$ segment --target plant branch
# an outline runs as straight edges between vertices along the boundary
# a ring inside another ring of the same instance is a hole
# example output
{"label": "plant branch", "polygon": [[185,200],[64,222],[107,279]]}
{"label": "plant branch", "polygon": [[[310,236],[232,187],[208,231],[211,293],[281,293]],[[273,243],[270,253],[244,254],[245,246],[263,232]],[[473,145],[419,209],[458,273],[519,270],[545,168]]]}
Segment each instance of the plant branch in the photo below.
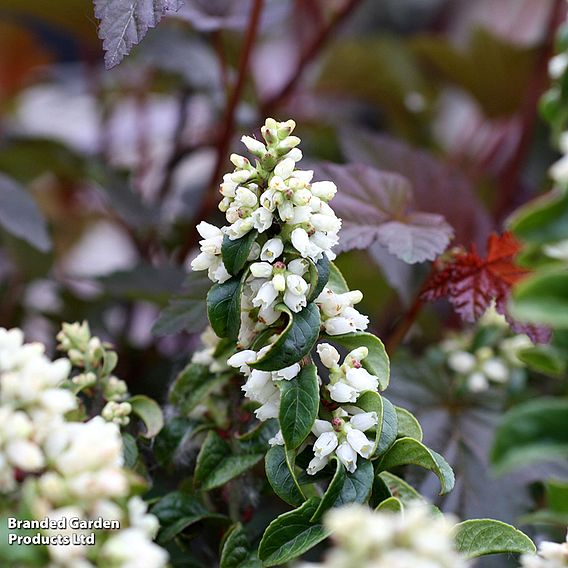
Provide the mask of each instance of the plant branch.
{"label": "plant branch", "polygon": [[277,107],[291,95],[308,64],[317,56],[326,43],[328,39],[335,30],[350,14],[358,5],[361,0],[347,0],[345,4],[336,12],[333,15],[328,23],[319,30],[310,43],[303,49],[298,61],[297,67],[292,75],[281,89],[275,94],[261,104],[261,116],[265,117],[269,115],[273,109]]}
{"label": "plant branch", "polygon": [[[219,140],[216,160],[208,188],[200,207],[195,216],[196,221],[206,218],[211,212],[215,210],[217,199],[216,185],[220,176],[226,156],[230,147],[234,129],[236,111],[244,89],[250,58],[258,33],[264,3],[263,0],[255,0],[253,6],[251,15],[244,41],[244,46],[240,57],[237,80],[229,98],[223,125]],[[192,226],[178,254],[178,262],[182,263],[188,253],[197,241],[198,233]]]}

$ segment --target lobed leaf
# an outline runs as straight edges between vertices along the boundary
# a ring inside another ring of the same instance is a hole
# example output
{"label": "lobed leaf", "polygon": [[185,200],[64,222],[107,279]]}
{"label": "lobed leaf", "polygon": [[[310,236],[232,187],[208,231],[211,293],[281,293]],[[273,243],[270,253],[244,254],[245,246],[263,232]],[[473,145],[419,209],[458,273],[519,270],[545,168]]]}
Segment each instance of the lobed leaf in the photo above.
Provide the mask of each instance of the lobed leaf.
{"label": "lobed leaf", "polygon": [[145,36],[149,29],[155,27],[167,12],[177,11],[183,4],[183,0],[131,0],[127,2],[120,0],[94,0],[95,10],[95,16],[100,20],[99,31],[99,36],[102,41],[105,52],[105,65],[108,70],[118,64],[125,56],[129,54],[132,47],[140,42]]}

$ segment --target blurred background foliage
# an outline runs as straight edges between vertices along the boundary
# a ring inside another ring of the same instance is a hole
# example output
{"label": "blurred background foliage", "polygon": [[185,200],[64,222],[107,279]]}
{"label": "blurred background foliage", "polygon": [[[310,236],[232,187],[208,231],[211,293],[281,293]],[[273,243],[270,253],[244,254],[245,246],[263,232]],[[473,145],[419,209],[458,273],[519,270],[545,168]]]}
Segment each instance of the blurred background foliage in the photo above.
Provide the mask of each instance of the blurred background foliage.
{"label": "blurred background foliage", "polygon": [[[241,134],[258,128],[266,116],[297,121],[307,164],[316,166],[322,161],[361,163],[408,178],[418,210],[442,215],[455,231],[453,246],[475,244],[482,250],[491,231],[502,232],[504,221],[516,208],[550,188],[546,172],[556,159],[549,126],[538,117],[538,101],[548,87],[547,63],[554,51],[555,33],[566,12],[563,0],[188,0],[176,14],[169,14],[121,64],[106,71],[92,4],[89,0],[30,1],[0,0],[0,326],[22,326],[28,338],[50,343],[61,321],[89,320],[94,333],[112,342],[119,353],[120,373],[133,393],[148,394],[166,405],[171,378],[187,363],[206,321],[203,299],[209,283],[200,276],[187,275],[186,261],[198,243],[194,225],[201,219],[217,220],[215,189]],[[504,410],[539,394],[566,394],[562,368],[525,370],[504,383],[488,384],[480,393],[456,386],[456,373],[445,363],[441,341],[453,332],[468,337],[482,332],[463,325],[445,302],[416,307],[416,296],[430,270],[428,263],[406,264],[375,241],[369,248],[342,253],[337,262],[351,284],[365,293],[362,310],[370,315],[373,329],[385,340],[395,361],[392,391],[423,423],[428,444],[448,457],[458,476],[458,487],[443,506],[463,516],[488,516],[511,521],[546,504],[546,488],[539,480],[566,473],[564,465],[547,465],[495,479],[487,464],[495,426]],[[495,339],[484,337],[468,350],[496,349]],[[423,490],[434,494],[426,481]]]}

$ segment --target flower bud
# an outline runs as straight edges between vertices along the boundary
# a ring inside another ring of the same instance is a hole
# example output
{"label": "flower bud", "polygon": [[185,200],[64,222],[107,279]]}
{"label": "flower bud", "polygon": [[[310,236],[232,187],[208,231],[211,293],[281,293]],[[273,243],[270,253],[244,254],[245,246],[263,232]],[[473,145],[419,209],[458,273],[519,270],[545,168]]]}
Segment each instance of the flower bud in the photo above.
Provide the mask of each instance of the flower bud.
{"label": "flower bud", "polygon": [[313,182],[311,186],[311,191],[313,195],[321,199],[326,202],[330,201],[335,195],[337,191],[337,187],[333,182],[329,181]]}
{"label": "flower bud", "polygon": [[283,292],[286,288],[286,280],[284,274],[280,273],[281,274],[275,274],[272,280],[272,284],[277,291],[279,292]]}
{"label": "flower bud", "polygon": [[260,158],[264,156],[267,152],[266,146],[261,142],[249,136],[243,136],[241,139],[242,142],[252,154]]}
{"label": "flower bud", "polygon": [[270,263],[266,262],[258,262],[250,265],[250,270],[253,276],[257,278],[267,278],[272,277],[273,267]]}
{"label": "flower bud", "polygon": [[295,161],[289,158],[286,158],[277,164],[274,170],[274,175],[280,177],[285,180],[291,176],[295,168]]}
{"label": "flower bud", "polygon": [[353,416],[350,420],[350,424],[355,428],[363,432],[377,425],[378,423],[378,417],[376,412],[363,412]]}
{"label": "flower bud", "polygon": [[340,355],[338,351],[331,345],[327,343],[322,343],[317,346],[317,352],[324,366],[330,369],[336,368],[340,359]]}
{"label": "flower bud", "polygon": [[251,166],[250,161],[245,157],[239,155],[235,153],[234,153],[230,155],[230,160],[235,166],[236,167],[242,169],[247,169],[248,170]]}

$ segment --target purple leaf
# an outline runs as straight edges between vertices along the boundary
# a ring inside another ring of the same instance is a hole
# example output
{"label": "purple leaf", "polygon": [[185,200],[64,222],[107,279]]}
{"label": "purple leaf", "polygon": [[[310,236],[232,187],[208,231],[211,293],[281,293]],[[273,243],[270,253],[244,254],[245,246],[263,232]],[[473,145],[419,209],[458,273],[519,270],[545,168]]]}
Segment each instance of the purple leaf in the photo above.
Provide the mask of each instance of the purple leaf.
{"label": "purple leaf", "polygon": [[108,70],[117,65],[125,56],[129,54],[132,47],[140,42],[145,36],[149,28],[155,27],[167,12],[177,11],[183,4],[183,0],[94,0],[95,10],[95,16],[100,20],[99,36],[102,40],[105,53],[105,65]]}
{"label": "purple leaf", "polygon": [[468,245],[473,242],[483,247],[492,229],[492,225],[489,216],[474,194],[472,182],[457,168],[438,159],[429,153],[388,137],[354,129],[344,129],[341,134],[342,148],[347,160],[364,163],[380,169],[404,175],[409,181],[413,190],[416,207],[425,212],[443,215],[446,220],[455,230],[456,244]]}
{"label": "purple leaf", "polygon": [[316,179],[329,179],[338,186],[338,192],[333,202],[333,207],[343,221],[337,252],[355,249],[366,249],[376,242],[388,249],[388,251],[407,263],[412,264],[434,259],[445,250],[454,232],[441,215],[413,211],[411,206],[413,197],[411,187],[407,179],[397,173],[383,172],[362,164],[346,165],[326,164],[316,166]]}

